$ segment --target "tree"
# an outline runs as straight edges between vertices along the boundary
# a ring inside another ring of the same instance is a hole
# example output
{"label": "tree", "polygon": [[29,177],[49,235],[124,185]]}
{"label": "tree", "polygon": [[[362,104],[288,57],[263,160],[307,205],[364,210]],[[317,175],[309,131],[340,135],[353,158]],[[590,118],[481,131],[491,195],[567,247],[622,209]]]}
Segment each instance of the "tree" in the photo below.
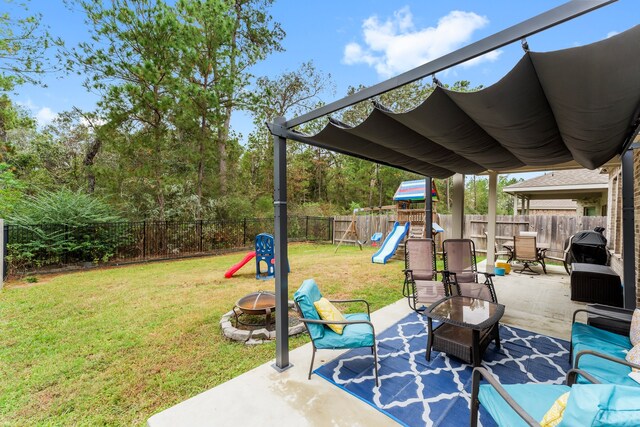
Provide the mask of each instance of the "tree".
{"label": "tree", "polygon": [[89,76],[85,83],[88,88],[99,91],[102,95],[99,105],[104,111],[110,126],[117,128],[128,136],[115,141],[121,142],[120,151],[123,156],[129,158],[138,183],[154,194],[159,219],[165,219],[166,203],[166,180],[176,156],[169,119],[174,110],[180,87],[176,71],[180,58],[173,46],[179,46],[184,42],[183,33],[178,18],[172,9],[164,3],[150,0],[138,0],[134,2],[114,0],[107,7],[99,0],[84,0],[79,3],[85,12],[92,34],[92,42],[82,42],[78,48],[71,51],[71,66],[84,70]]}
{"label": "tree", "polygon": [[0,218],[6,218],[12,215],[15,209],[16,204],[21,200],[25,186],[21,181],[16,178],[8,164],[4,163],[0,163]]}
{"label": "tree", "polygon": [[45,56],[46,51],[52,41],[51,37],[41,24],[41,14],[29,15],[26,3],[16,3],[12,0],[8,0],[4,2],[11,11],[0,14],[0,91],[11,91],[17,85],[25,83],[40,84],[39,75],[44,72],[48,62]]}
{"label": "tree", "polygon": [[[273,121],[276,117],[298,115],[318,106],[320,101],[319,96],[325,92],[333,92],[333,84],[330,75],[326,75],[316,69],[312,62],[305,62],[296,70],[284,73],[274,78],[261,77],[256,80],[255,100],[250,109],[256,129],[249,137],[249,143],[245,158],[245,165],[251,167],[248,181],[256,184],[256,190],[271,195],[273,168],[273,145],[271,136],[266,128],[265,123]],[[324,172],[332,154],[300,143],[292,142],[288,145],[290,185],[289,193],[295,202],[303,203],[321,198],[325,181]],[[319,123],[309,123],[304,128],[305,132],[314,133],[320,130]]]}
{"label": "tree", "polygon": [[246,107],[256,99],[243,90],[249,83],[250,75],[247,70],[272,52],[282,50],[280,43],[285,34],[278,23],[273,23],[267,9],[274,0],[233,0],[229,13],[233,20],[233,24],[230,41],[214,66],[219,68],[223,65],[228,73],[226,80],[233,83],[229,85],[220,85],[215,87],[219,91],[218,98],[223,101],[224,106],[221,118],[222,122],[218,124],[217,140],[220,182],[220,192],[225,195],[227,188],[227,144],[229,136],[231,114],[237,106]]}

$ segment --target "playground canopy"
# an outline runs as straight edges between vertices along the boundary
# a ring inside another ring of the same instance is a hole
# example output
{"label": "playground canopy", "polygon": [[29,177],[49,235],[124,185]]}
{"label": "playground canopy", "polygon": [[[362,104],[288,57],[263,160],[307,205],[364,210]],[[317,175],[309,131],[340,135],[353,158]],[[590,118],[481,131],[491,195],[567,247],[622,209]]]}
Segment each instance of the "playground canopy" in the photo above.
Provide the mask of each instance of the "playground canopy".
{"label": "playground canopy", "polygon": [[[425,180],[412,180],[410,181],[403,181],[395,192],[393,199],[395,201],[425,201]],[[437,191],[433,182],[431,194],[433,202],[438,201]]]}

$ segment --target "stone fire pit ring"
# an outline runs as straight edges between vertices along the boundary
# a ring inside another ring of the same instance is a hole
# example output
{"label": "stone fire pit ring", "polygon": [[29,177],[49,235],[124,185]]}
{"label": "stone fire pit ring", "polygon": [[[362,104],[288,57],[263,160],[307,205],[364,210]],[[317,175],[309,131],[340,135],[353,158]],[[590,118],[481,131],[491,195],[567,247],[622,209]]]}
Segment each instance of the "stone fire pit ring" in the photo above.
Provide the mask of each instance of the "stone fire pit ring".
{"label": "stone fire pit ring", "polygon": [[[276,335],[275,331],[270,331],[265,327],[252,330],[240,329],[233,325],[232,319],[235,321],[236,311],[232,309],[221,317],[220,322],[219,321],[224,337],[250,345],[266,343],[275,340]],[[300,322],[297,324],[289,327],[289,336],[295,336],[305,331],[304,323]],[[295,306],[293,301],[288,301],[288,308],[295,310]]]}

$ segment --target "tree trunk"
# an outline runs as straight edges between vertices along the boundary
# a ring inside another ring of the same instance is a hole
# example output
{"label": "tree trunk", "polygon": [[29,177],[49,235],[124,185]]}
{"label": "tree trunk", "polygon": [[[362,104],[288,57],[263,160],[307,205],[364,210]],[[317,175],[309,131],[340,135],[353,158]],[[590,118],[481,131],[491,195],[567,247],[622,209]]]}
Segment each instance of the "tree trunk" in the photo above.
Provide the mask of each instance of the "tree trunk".
{"label": "tree trunk", "polygon": [[89,146],[84,158],[83,163],[86,172],[87,186],[87,192],[91,195],[95,190],[95,175],[91,167],[95,164],[95,159],[101,148],[102,142],[101,138],[96,137]]}
{"label": "tree trunk", "polygon": [[[206,117],[206,111],[202,111],[201,124],[199,145],[198,149],[199,159],[198,158],[197,186],[196,190],[197,194],[196,219],[200,220],[202,216],[203,183],[204,181],[205,155],[205,147],[207,138]],[[205,84],[206,86],[206,79]]]}

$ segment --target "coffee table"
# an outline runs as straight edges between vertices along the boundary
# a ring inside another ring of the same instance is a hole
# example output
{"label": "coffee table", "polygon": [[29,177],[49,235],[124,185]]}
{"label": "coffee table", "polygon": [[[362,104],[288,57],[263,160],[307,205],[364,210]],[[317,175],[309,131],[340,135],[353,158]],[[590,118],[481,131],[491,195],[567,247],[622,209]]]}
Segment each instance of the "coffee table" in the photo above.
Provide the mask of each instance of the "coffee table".
{"label": "coffee table", "polygon": [[[474,367],[480,366],[483,354],[490,342],[494,339],[496,347],[500,349],[499,322],[504,313],[505,306],[503,305],[480,299],[461,296],[452,296],[439,300],[426,309],[424,313],[428,319],[428,332],[426,358],[430,362],[431,350],[440,351],[458,358],[468,363],[472,363]],[[433,320],[440,321],[439,325],[433,328]]]}

